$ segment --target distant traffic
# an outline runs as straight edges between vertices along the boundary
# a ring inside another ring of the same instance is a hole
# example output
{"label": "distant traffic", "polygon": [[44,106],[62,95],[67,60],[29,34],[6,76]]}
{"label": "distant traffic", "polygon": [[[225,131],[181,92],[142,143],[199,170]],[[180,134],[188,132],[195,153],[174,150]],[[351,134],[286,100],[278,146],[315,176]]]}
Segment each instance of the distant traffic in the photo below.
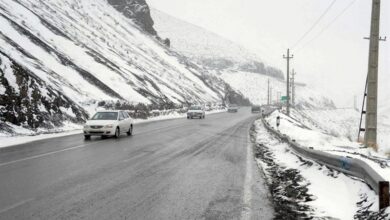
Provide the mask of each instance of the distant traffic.
{"label": "distant traffic", "polygon": [[[102,110],[97,112],[84,124],[83,132],[85,140],[90,140],[92,136],[99,136],[104,139],[104,138],[109,137],[119,138],[123,134],[130,136],[133,134],[134,125],[134,121],[126,110]],[[207,106],[197,105],[193,105],[188,108],[186,114],[186,119],[205,119],[206,117]],[[240,108],[237,104],[229,104],[226,108],[226,112],[231,113],[237,113]],[[253,105],[251,108],[251,113],[261,113],[261,107],[257,105]]]}

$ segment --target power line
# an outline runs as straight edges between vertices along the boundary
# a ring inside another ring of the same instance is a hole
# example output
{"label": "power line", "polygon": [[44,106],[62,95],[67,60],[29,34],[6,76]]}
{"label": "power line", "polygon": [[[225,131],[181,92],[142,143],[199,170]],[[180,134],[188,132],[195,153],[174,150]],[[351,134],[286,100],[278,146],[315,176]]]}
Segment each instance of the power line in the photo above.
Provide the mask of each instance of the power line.
{"label": "power line", "polygon": [[347,12],[347,10],[358,0],[352,0],[333,20],[327,25],[313,38],[301,47],[296,50],[296,53],[300,51],[317,39],[319,37],[329,28],[343,15]]}
{"label": "power line", "polygon": [[305,32],[303,36],[291,47],[294,48],[306,37],[325,16],[330,10],[336,2],[338,0],[333,0],[331,3],[323,13],[315,22],[309,29],[309,30]]}

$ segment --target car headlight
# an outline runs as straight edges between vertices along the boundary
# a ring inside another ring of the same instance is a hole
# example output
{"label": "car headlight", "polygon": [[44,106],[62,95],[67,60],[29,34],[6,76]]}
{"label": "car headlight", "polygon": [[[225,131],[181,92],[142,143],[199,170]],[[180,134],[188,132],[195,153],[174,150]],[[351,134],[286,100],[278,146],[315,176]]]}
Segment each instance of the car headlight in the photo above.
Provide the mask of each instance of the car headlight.
{"label": "car headlight", "polygon": [[106,125],[105,128],[113,128],[113,127],[112,123],[111,125]]}
{"label": "car headlight", "polygon": [[89,127],[89,125],[84,125],[84,129],[88,129]]}

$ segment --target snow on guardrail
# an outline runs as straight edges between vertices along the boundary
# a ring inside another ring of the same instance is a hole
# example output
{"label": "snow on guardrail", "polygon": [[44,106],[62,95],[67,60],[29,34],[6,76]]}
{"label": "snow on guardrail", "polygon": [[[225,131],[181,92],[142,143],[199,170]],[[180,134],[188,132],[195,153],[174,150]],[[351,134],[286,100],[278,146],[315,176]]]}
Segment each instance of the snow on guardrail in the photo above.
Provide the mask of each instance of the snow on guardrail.
{"label": "snow on guardrail", "polygon": [[341,156],[328,153],[310,148],[305,147],[301,145],[294,140],[278,131],[267,122],[263,116],[261,119],[267,130],[277,136],[283,141],[287,142],[292,148],[294,152],[305,157],[313,160],[320,164],[324,165],[341,172],[358,178],[364,180],[379,196],[379,204],[380,210],[384,208],[389,207],[389,182],[375,171],[374,169],[365,162],[359,159],[346,156]]}

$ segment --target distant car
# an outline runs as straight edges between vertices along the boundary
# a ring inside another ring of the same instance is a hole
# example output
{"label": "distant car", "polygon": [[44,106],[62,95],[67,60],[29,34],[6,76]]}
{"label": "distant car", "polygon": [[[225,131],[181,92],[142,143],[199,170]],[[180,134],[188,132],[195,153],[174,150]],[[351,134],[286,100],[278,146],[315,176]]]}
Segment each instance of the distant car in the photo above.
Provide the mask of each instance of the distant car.
{"label": "distant car", "polygon": [[189,108],[187,112],[187,119],[191,119],[196,118],[204,119],[205,117],[205,111],[203,107],[201,106],[193,106],[189,107]]}
{"label": "distant car", "polygon": [[91,138],[91,136],[101,136],[102,138],[110,136],[117,138],[122,134],[126,134],[130,137],[133,133],[133,120],[127,112],[119,110],[114,110],[110,111],[99,111],[94,114],[86,123],[83,130],[85,139],[87,140]]}
{"label": "distant car", "polygon": [[261,111],[261,107],[257,105],[253,106],[252,105],[251,112],[254,113],[260,113]]}
{"label": "distant car", "polygon": [[235,104],[231,104],[230,106],[229,104],[227,111],[230,112],[237,113],[238,112],[238,108],[240,108]]}

